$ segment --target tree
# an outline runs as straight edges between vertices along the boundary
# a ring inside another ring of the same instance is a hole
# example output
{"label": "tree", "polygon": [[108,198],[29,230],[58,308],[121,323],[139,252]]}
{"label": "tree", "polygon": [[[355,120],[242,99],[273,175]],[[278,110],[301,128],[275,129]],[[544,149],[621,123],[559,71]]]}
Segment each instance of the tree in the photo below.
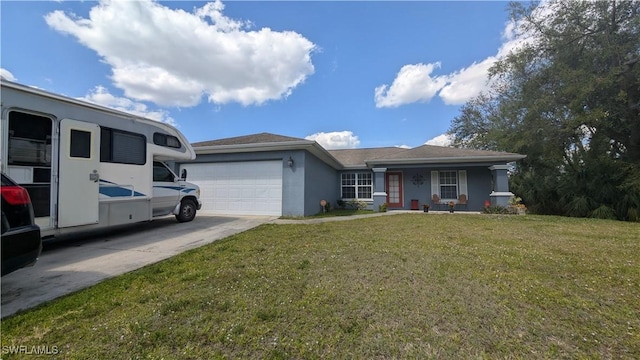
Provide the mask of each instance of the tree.
{"label": "tree", "polygon": [[516,27],[520,46],[495,64],[490,71],[492,89],[463,105],[460,115],[453,120],[450,130],[457,146],[509,151],[525,154],[527,158],[519,162],[512,180],[512,189],[521,196],[529,208],[540,213],[615,218],[625,220],[637,220],[640,201],[640,1],[608,1],[584,2],[557,0],[526,6],[521,3],[510,3],[511,17]]}

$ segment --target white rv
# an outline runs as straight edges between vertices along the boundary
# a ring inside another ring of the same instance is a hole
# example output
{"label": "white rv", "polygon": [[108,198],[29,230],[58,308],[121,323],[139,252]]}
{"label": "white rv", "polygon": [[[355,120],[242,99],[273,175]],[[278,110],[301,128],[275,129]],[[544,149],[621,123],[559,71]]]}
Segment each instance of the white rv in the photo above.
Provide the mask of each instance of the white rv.
{"label": "white rv", "polygon": [[167,124],[22,85],[1,79],[0,159],[2,171],[28,190],[33,204],[35,215],[43,237],[150,220],[154,217],[174,214],[180,222],[191,221],[201,206],[198,186],[185,181],[186,171],[179,177],[163,162],[167,161],[195,159],[195,153],[186,138],[175,128]]}

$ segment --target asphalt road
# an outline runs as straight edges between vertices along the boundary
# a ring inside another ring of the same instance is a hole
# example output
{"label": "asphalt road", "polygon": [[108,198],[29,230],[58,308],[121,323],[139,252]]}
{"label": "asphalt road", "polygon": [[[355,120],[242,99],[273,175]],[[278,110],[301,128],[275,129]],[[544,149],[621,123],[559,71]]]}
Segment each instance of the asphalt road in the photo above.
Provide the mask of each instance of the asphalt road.
{"label": "asphalt road", "polygon": [[214,241],[248,230],[262,224],[273,221],[276,217],[241,216],[236,217],[215,216],[199,213],[192,222],[178,223],[174,217],[167,217],[136,225],[47,241],[42,254],[35,266],[18,270],[0,278],[1,302],[0,313],[3,318],[48,301],[95,284],[103,280],[131,271]]}

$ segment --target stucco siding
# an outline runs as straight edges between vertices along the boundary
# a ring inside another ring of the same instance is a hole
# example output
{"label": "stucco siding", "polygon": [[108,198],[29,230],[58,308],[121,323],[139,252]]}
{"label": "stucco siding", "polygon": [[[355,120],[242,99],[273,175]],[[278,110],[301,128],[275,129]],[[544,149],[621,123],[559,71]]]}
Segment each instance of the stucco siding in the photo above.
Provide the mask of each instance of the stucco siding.
{"label": "stucco siding", "polygon": [[305,177],[304,182],[305,186],[304,203],[304,216],[313,215],[321,211],[320,201],[325,200],[331,203],[332,207],[336,207],[336,200],[340,197],[339,176],[337,171],[310,153],[305,151]]}
{"label": "stucco siding", "polygon": [[490,170],[486,167],[467,168],[469,195],[469,209],[475,211],[479,211],[483,210],[485,201],[490,201],[490,194],[492,190],[491,185],[492,179]]}
{"label": "stucco siding", "polygon": [[[283,202],[282,206],[283,212],[283,216],[302,216],[304,213],[304,202],[300,201],[304,196],[305,190],[304,175],[307,170],[306,161],[304,151],[293,151],[289,152],[282,152],[284,169],[283,178]],[[290,157],[294,162],[290,168],[287,163]]]}

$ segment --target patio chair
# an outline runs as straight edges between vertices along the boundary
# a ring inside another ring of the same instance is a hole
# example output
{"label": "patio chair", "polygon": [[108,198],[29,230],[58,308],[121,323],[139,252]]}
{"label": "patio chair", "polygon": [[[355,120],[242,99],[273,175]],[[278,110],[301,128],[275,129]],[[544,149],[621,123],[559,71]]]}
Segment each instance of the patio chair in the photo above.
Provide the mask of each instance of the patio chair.
{"label": "patio chair", "polygon": [[457,205],[464,209],[465,211],[467,208],[467,196],[464,194],[460,194],[458,198]]}

